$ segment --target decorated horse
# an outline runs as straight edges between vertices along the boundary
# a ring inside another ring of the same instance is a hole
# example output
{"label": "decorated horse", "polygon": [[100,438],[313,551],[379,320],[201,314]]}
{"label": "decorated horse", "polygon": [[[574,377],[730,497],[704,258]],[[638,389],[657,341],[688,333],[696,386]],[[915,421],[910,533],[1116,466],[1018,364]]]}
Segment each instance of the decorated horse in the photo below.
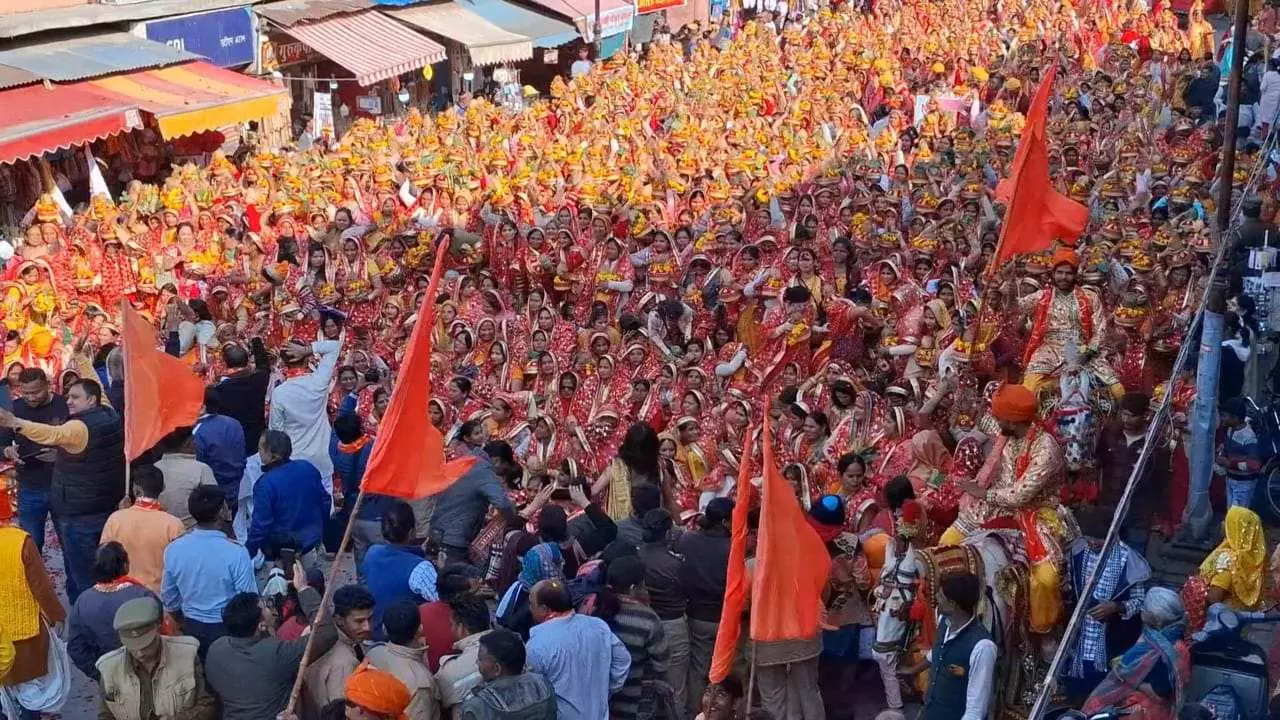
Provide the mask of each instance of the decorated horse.
{"label": "decorated horse", "polygon": [[985,530],[966,537],[959,545],[928,548],[918,551],[922,569],[915,616],[920,619],[920,646],[931,646],[936,630],[934,620],[937,612],[936,593],[942,578],[955,573],[971,573],[982,581],[984,590],[976,615],[990,633],[998,649],[999,662],[996,669],[994,705],[998,718],[1025,718],[1038,681],[1038,663],[1029,631],[1029,565],[1022,533],[1014,530]]}

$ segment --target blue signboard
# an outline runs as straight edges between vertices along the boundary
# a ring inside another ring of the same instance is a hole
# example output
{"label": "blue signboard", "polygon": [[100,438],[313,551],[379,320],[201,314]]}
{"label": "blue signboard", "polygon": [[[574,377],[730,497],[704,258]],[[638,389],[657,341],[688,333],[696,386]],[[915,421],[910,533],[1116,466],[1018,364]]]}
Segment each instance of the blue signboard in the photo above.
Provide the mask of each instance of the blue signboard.
{"label": "blue signboard", "polygon": [[147,22],[145,26],[146,37],[150,40],[163,43],[208,58],[212,63],[224,67],[232,67],[252,63],[254,59],[254,41],[251,10],[243,7],[181,17]]}

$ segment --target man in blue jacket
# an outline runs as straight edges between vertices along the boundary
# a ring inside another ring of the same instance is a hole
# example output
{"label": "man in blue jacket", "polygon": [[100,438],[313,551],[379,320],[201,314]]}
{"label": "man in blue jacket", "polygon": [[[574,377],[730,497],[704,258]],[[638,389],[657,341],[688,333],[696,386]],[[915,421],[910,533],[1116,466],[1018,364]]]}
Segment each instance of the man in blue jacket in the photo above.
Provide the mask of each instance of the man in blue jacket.
{"label": "man in blue jacket", "polygon": [[325,523],[331,511],[331,498],[322,483],[319,471],[308,460],[291,460],[292,444],[288,435],[282,431],[270,430],[263,433],[258,447],[264,473],[253,487],[253,511],[245,547],[251,556],[267,544],[280,545],[291,540],[305,569],[309,570],[317,564]]}
{"label": "man in blue jacket", "polygon": [[383,612],[397,601],[410,600],[416,604],[438,601],[436,568],[425,558],[423,549],[414,542],[415,518],[411,506],[402,500],[390,498],[382,518],[382,535],[386,541],[370,546],[359,567],[361,576],[376,601],[371,620],[376,640],[386,637],[380,622]]}
{"label": "man in blue jacket", "polygon": [[244,431],[239,421],[224,414],[215,388],[206,388],[203,411],[192,431],[195,442],[196,459],[212,468],[216,482],[223,491],[232,515],[236,514],[239,488],[245,470]]}
{"label": "man in blue jacket", "polygon": [[[360,418],[353,412],[340,411],[333,424],[333,434],[330,447],[330,456],[334,465],[335,486],[341,484],[342,511],[333,517],[328,526],[325,541],[326,547],[336,551],[357,498],[373,446],[373,438],[364,433]],[[365,553],[371,545],[382,542],[381,525],[384,510],[390,498],[367,492],[358,511],[352,533],[352,546],[358,569],[363,561]]]}

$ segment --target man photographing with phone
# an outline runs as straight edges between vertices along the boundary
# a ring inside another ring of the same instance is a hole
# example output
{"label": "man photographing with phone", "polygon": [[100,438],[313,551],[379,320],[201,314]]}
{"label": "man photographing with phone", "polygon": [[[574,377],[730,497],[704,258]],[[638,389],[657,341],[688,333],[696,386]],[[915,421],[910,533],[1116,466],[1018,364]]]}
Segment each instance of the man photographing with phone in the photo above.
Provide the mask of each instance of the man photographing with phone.
{"label": "man photographing with phone", "polygon": [[[4,447],[4,458],[15,462],[18,486],[18,518],[20,527],[32,537],[38,551],[43,549],[46,521],[50,518],[49,495],[56,449],[41,445],[18,433],[13,428],[3,427],[0,431],[0,442]],[[13,413],[17,418],[50,425],[60,425],[68,419],[69,413],[65,400],[53,392],[49,379],[41,368],[25,368],[19,375],[20,398],[13,400]]]}

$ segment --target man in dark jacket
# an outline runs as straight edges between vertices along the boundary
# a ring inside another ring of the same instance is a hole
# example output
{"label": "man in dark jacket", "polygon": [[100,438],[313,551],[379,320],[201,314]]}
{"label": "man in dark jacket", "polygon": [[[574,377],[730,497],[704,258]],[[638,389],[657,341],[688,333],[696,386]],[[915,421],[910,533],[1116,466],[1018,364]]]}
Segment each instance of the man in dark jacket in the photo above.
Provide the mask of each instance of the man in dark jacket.
{"label": "man in dark jacket", "polygon": [[1280,240],[1280,233],[1275,224],[1261,220],[1262,202],[1257,196],[1249,196],[1244,199],[1241,205],[1241,211],[1244,219],[1240,225],[1238,238],[1229,255],[1230,269],[1229,285],[1232,293],[1238,293],[1242,285],[1242,278],[1247,274],[1257,275],[1258,271],[1251,270],[1248,266],[1249,254],[1251,250],[1261,248],[1267,243],[1274,243]]}
{"label": "man in dark jacket", "polygon": [[520,636],[508,630],[498,629],[482,635],[479,640],[478,668],[483,681],[462,704],[457,714],[459,720],[554,720],[557,716],[556,696],[549,682],[539,674],[525,671],[526,651]]}
{"label": "man in dark jacket", "polygon": [[[1081,508],[1080,515],[1097,514],[1105,527],[1114,515],[1121,495],[1143,450],[1149,415],[1150,398],[1142,393],[1128,393],[1119,400],[1119,415],[1117,424],[1102,428],[1098,453],[1100,490],[1095,506],[1089,509]],[[1165,515],[1160,510],[1167,506],[1168,498],[1162,495],[1160,488],[1168,487],[1169,457],[1167,448],[1162,446],[1155,449],[1139,481],[1138,488],[1133,496],[1121,537],[1130,546],[1142,554],[1146,550],[1150,528]]]}
{"label": "man in dark jacket", "polygon": [[331,499],[323,485],[318,471],[310,462],[291,459],[292,445],[288,435],[281,431],[265,431],[260,441],[259,453],[264,473],[254,485],[252,518],[245,546],[251,556],[265,545],[292,541],[304,566],[308,570],[316,565],[325,522],[330,513]]}
{"label": "man in dark jacket", "polygon": [[[8,428],[0,428],[0,442],[4,447],[5,457],[16,462],[18,490],[18,517],[20,527],[30,535],[38,551],[43,549],[46,521],[49,516],[49,495],[56,449],[40,445]],[[13,402],[12,409],[17,418],[45,424],[56,425],[65,422],[69,415],[65,400],[52,392],[48,377],[42,369],[32,367],[24,369],[17,378],[22,397]]]}
{"label": "man in dark jacket", "polygon": [[250,347],[253,362],[250,366],[250,354],[242,346],[230,344],[221,351],[229,373],[212,386],[220,412],[239,421],[243,429],[246,457],[257,452],[260,437],[266,426],[266,398],[270,376],[270,358],[261,339],[256,337],[251,340]]}
{"label": "man in dark jacket", "polygon": [[104,391],[108,405],[109,403],[123,419],[126,411],[124,370],[122,349],[114,346],[105,358],[105,373],[107,381]]}
{"label": "man in dark jacket", "polygon": [[691,710],[696,710],[705,689],[719,623],[727,579],[729,552],[731,541],[729,528],[734,504],[729,498],[714,498],[707,504],[698,530],[681,534],[674,550],[685,559],[679,579],[685,590],[689,645],[689,671],[686,697]]}
{"label": "man in dark jacket", "polygon": [[[275,717],[284,710],[308,642],[307,636],[290,641],[282,641],[270,630],[271,620],[264,615],[260,599],[255,593],[236,594],[224,607],[222,615],[227,635],[212,642],[205,665],[208,684],[221,700],[224,720],[257,720]],[[314,588],[308,587],[305,572],[296,566],[292,580],[303,614],[309,622],[320,610],[321,596]],[[331,618],[316,625],[312,651],[313,658],[323,655],[338,641],[338,631]]]}
{"label": "man in dark jacket", "polygon": [[125,492],[124,430],[120,416],[111,408],[102,404],[102,387],[94,380],[80,379],[70,385],[65,398],[70,417],[64,424],[56,425],[20,419],[8,410],[0,410],[0,426],[16,430],[18,434],[40,445],[57,448],[57,455],[53,463],[50,491],[50,507],[60,534],[67,576],[67,596],[72,604],[80,593],[93,585],[93,568],[97,547],[108,516],[116,509]]}
{"label": "man in dark jacket", "polygon": [[[332,518],[326,529],[325,545],[336,550],[355,504],[373,446],[373,438],[364,433],[360,418],[353,412],[341,412],[334,421],[330,449],[330,457],[334,466],[335,487],[341,486],[342,511]],[[365,554],[371,545],[382,542],[381,523],[384,511],[391,499],[386,496],[366,492],[353,527],[351,540],[357,568],[362,564]]]}
{"label": "man in dark jacket", "polygon": [[1217,109],[1215,101],[1220,82],[1220,73],[1214,62],[1210,61],[1205,63],[1188,84],[1184,91],[1183,98],[1189,111],[1198,111],[1197,121],[1201,123],[1212,122],[1217,118]]}

